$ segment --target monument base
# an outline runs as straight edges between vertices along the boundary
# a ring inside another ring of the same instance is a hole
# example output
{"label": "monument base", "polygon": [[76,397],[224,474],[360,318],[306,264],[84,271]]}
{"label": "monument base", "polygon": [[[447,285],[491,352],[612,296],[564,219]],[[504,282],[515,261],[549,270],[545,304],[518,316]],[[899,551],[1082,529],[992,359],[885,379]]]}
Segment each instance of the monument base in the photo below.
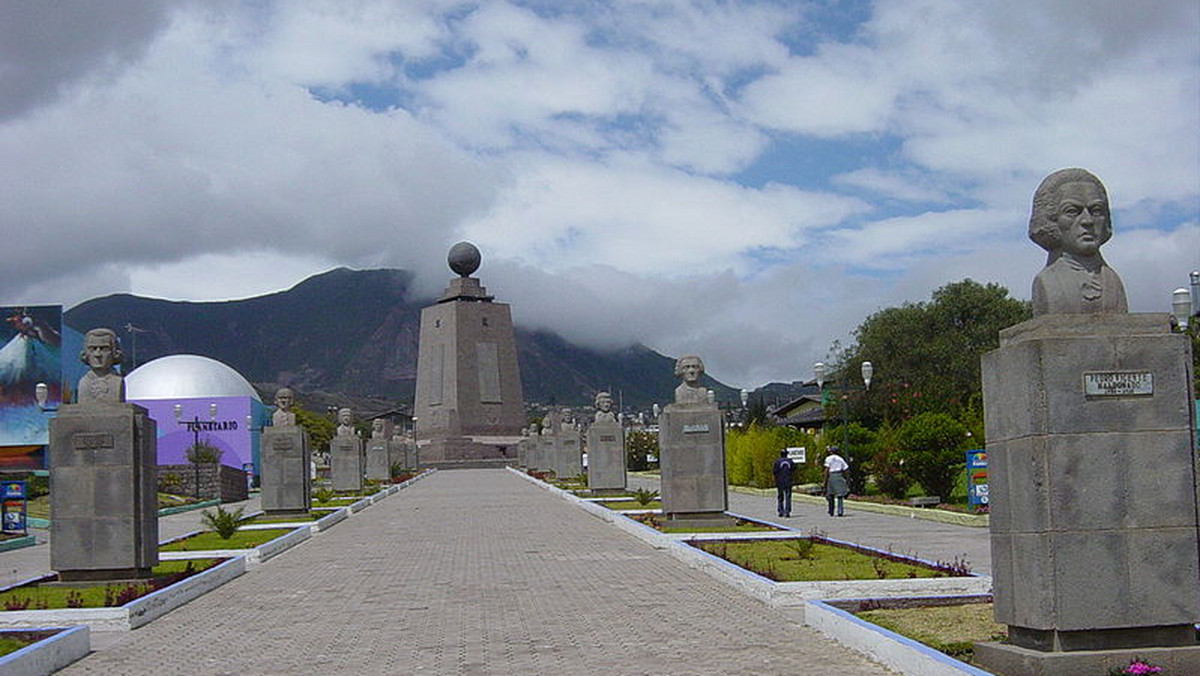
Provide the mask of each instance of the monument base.
{"label": "monument base", "polygon": [[732,526],[736,524],[737,519],[723,512],[675,512],[664,514],[662,523],[664,527],[677,528],[693,528],[697,530],[705,530]]}
{"label": "monument base", "polygon": [[363,481],[364,461],[361,440],[353,436],[335,436],[331,443],[331,486],[334,491],[361,491],[363,487]]}
{"label": "monument base", "polygon": [[298,426],[273,426],[263,429],[260,443],[261,453],[261,506],[269,516],[307,514],[311,504],[311,461],[307,434]]}
{"label": "monument base", "polygon": [[280,517],[296,517],[307,518],[311,516],[311,511],[298,509],[278,509],[274,510],[264,510],[265,516],[269,518]]}
{"label": "monument base", "polygon": [[1106,674],[1111,669],[1124,669],[1131,661],[1139,660],[1162,668],[1165,674],[1200,674],[1200,645],[1181,647],[1154,647],[1104,650],[1080,650],[1047,652],[1008,644],[990,643],[975,643],[974,663],[982,668],[1001,676],[1064,676]]}
{"label": "monument base", "polygon": [[418,447],[421,468],[453,469],[515,466],[518,460],[515,445],[478,442],[469,437],[440,437]]}
{"label": "monument base", "polygon": [[723,514],[728,507],[724,449],[724,433],[722,416],[716,406],[711,404],[688,405],[670,404],[659,415],[660,467],[660,492],[664,514],[706,513],[711,514]]}

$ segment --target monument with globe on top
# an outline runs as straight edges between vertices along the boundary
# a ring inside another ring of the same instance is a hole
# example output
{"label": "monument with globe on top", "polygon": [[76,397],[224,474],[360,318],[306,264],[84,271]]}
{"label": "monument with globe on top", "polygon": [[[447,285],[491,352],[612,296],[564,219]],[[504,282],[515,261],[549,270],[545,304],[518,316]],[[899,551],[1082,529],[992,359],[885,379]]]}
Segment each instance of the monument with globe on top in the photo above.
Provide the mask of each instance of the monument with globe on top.
{"label": "monument with globe on top", "polygon": [[459,242],[450,249],[447,262],[456,275],[435,304],[422,310],[419,339],[415,409],[415,436],[422,467],[453,468],[503,466],[517,463],[517,447],[526,421],[511,312],[507,304],[495,302],[473,274],[481,264],[480,251],[470,242]]}

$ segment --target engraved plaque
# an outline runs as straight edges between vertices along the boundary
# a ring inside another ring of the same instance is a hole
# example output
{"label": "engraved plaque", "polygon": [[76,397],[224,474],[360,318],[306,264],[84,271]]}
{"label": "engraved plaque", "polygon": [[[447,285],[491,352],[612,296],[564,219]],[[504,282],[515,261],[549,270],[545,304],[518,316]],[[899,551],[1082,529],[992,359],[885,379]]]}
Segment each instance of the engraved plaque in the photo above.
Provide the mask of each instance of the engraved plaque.
{"label": "engraved plaque", "polygon": [[602,442],[616,442],[616,437],[612,435],[600,435],[599,439]]}
{"label": "engraved plaque", "polygon": [[273,441],[273,449],[282,451],[291,450],[294,446],[292,436],[276,436]]}
{"label": "engraved plaque", "polygon": [[683,434],[697,434],[708,433],[710,430],[708,424],[694,424],[690,425],[684,425],[683,430]]}
{"label": "engraved plaque", "polygon": [[481,342],[477,344],[480,401],[484,403],[502,403],[500,383],[500,377],[498,347],[497,343]]}
{"label": "engraved plaque", "polygon": [[90,433],[80,433],[72,435],[72,448],[77,451],[103,449],[110,449],[114,448],[114,438],[112,434]]}
{"label": "engraved plaque", "polygon": [[1092,397],[1133,396],[1147,396],[1153,394],[1153,373],[1145,371],[1112,371],[1108,372],[1088,372],[1083,374],[1085,396]]}

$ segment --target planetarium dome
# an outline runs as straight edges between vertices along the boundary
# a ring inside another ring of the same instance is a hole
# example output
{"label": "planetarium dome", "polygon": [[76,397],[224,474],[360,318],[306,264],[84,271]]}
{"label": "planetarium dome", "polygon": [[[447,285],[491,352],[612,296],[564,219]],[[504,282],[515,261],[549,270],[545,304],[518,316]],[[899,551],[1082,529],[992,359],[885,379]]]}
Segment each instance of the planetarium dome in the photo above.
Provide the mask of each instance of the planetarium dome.
{"label": "planetarium dome", "polygon": [[255,400],[261,401],[257,393],[247,380],[228,365],[207,357],[183,354],[166,356],[151,361],[133,370],[125,379],[126,400],[185,399],[215,397],[250,397]]}

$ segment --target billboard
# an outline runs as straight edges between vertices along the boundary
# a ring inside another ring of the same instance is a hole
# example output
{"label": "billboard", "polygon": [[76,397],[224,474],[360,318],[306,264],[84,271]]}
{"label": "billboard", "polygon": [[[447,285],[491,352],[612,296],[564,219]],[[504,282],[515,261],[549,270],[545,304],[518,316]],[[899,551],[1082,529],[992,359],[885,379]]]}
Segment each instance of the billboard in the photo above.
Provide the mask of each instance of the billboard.
{"label": "billboard", "polygon": [[[57,409],[63,398],[62,355],[62,306],[21,306],[0,308],[3,321],[0,325],[0,447],[22,447],[16,455],[28,454],[32,448],[48,444],[48,423],[52,410]],[[36,386],[39,382],[47,385],[47,400],[44,410],[36,401]],[[0,454],[0,462],[7,460],[12,453]]]}

